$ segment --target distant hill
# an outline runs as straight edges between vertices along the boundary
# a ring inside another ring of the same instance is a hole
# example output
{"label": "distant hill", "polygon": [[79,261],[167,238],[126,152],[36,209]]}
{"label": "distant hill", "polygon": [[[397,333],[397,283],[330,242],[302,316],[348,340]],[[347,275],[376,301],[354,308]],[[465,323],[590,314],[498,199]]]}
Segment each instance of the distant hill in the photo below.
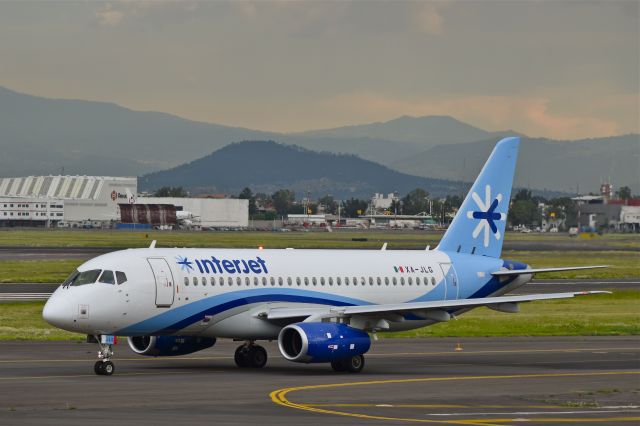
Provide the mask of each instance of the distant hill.
{"label": "distant hill", "polygon": [[66,173],[77,174],[137,175],[150,171],[166,168],[194,159],[234,141],[245,139],[272,138],[271,133],[191,121],[164,113],[135,111],[110,103],[75,100],[50,99],[22,94],[0,87],[0,148],[3,152],[0,162],[0,172],[4,176],[47,173],[59,173],[63,166]]}
{"label": "distant hill", "polygon": [[[602,179],[610,179],[616,188],[626,185],[631,187],[634,193],[640,193],[640,135],[635,134],[605,138],[570,141],[560,141],[523,137],[519,154],[515,182],[516,186],[575,193],[578,185],[581,192],[597,192]],[[455,180],[470,181],[474,179],[495,144],[495,138],[471,143],[438,146],[391,164],[392,168],[411,174]]]}
{"label": "distant hill", "polygon": [[245,187],[249,187],[255,192],[271,193],[278,189],[285,188],[294,190],[299,198],[309,190],[312,198],[329,194],[338,199],[353,197],[368,198],[375,192],[387,193],[397,191],[403,194],[417,187],[426,189],[433,195],[438,196],[460,192],[461,185],[455,182],[407,175],[355,156],[315,152],[298,147],[279,144],[272,141],[246,141],[229,145],[202,158],[166,171],[151,173],[139,178],[139,189],[144,190],[152,190],[164,186],[182,186],[194,192],[220,192],[237,194]]}
{"label": "distant hill", "polygon": [[481,140],[508,134],[512,134],[516,132],[489,132],[475,127],[449,116],[431,116],[417,117],[404,116],[385,122],[379,122],[361,125],[357,125],[321,130],[310,131],[294,134],[303,137],[320,137],[338,139],[344,139],[365,138],[389,140],[413,144],[425,148],[439,145],[454,144]]}

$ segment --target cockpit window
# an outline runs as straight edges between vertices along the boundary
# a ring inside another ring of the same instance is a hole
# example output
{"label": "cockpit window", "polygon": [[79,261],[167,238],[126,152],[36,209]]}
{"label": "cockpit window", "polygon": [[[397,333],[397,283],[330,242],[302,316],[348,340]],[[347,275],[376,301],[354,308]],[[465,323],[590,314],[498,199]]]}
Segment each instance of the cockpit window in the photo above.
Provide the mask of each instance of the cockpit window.
{"label": "cockpit window", "polygon": [[81,272],[76,271],[70,275],[70,276],[63,284],[63,286],[78,286],[88,284],[95,283],[99,276],[102,271],[98,269]]}
{"label": "cockpit window", "polygon": [[116,271],[116,276],[118,285],[119,284],[121,284],[127,281],[127,278],[125,273],[120,271]]}
{"label": "cockpit window", "polygon": [[113,271],[108,270],[104,270],[99,280],[100,283],[111,284],[115,284],[115,277]]}

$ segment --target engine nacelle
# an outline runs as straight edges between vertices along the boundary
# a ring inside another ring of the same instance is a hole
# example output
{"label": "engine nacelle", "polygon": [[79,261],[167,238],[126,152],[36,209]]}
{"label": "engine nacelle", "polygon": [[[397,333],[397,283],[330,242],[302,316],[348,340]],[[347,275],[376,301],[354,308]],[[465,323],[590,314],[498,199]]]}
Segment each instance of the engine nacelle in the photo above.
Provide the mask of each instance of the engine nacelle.
{"label": "engine nacelle", "polygon": [[302,322],[286,326],[280,332],[278,338],[278,345],[281,353],[287,360],[304,363],[317,363],[330,362],[366,353],[370,347],[371,341],[369,335],[363,331],[344,324],[334,323],[314,322],[306,323]]}
{"label": "engine nacelle", "polygon": [[180,336],[137,336],[133,337],[128,337],[128,343],[131,349],[138,354],[148,356],[174,356],[190,354],[202,350],[212,347],[216,343],[216,338],[206,337]]}

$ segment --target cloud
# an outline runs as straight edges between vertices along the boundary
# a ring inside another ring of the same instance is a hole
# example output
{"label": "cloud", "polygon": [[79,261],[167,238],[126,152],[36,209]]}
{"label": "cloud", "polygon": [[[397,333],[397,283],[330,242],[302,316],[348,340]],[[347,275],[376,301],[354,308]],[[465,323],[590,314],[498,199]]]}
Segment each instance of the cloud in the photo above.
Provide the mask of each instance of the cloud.
{"label": "cloud", "polygon": [[100,26],[109,27],[114,27],[119,25],[124,17],[124,12],[121,10],[115,8],[111,3],[106,3],[100,10],[96,11],[96,17],[98,18]]}
{"label": "cloud", "polygon": [[416,15],[416,22],[419,30],[431,35],[439,35],[443,34],[444,28],[444,22],[439,6],[442,3],[429,2],[425,2],[427,3],[421,4]]}
{"label": "cloud", "polygon": [[197,2],[178,0],[154,1],[130,0],[121,0],[117,1],[105,3],[100,9],[95,12],[99,25],[105,27],[114,27],[118,26],[127,18],[135,16],[146,16],[151,14],[154,10],[165,11],[165,13],[171,14],[177,10],[184,11],[190,13],[196,12],[199,6]]}

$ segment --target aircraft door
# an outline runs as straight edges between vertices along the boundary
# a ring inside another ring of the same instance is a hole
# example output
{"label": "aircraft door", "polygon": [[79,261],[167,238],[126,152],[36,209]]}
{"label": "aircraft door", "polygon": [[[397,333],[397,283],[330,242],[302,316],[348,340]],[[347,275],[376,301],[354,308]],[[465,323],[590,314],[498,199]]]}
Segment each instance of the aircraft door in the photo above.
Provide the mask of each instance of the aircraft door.
{"label": "aircraft door", "polygon": [[441,263],[440,265],[445,279],[446,285],[445,300],[453,300],[458,299],[459,295],[459,287],[458,278],[453,264],[449,263]]}
{"label": "aircraft door", "polygon": [[174,282],[171,270],[168,264],[164,258],[147,258],[154,275],[156,291],[156,305],[159,307],[167,307],[171,306],[174,300]]}

